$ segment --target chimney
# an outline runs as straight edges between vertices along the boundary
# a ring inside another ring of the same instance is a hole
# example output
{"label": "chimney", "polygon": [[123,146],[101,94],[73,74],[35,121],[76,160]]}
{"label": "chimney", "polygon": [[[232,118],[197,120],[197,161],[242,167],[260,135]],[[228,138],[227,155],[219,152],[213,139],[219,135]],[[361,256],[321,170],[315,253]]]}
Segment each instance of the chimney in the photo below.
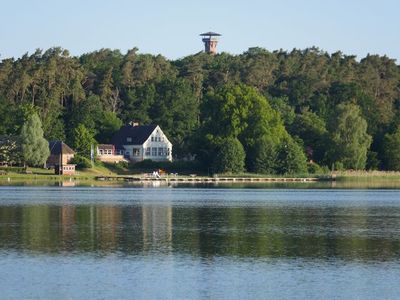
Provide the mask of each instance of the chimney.
{"label": "chimney", "polygon": [[137,121],[132,121],[128,124],[131,125],[133,127],[139,126],[139,122]]}

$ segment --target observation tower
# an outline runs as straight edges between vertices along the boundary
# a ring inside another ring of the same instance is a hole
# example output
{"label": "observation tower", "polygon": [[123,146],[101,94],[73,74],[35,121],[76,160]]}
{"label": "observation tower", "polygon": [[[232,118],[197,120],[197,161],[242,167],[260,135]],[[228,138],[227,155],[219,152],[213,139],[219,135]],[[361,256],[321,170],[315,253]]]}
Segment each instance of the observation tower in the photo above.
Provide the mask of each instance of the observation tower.
{"label": "observation tower", "polygon": [[218,37],[222,35],[214,32],[206,32],[199,35],[203,37],[202,40],[204,44],[206,53],[215,54],[217,53],[217,49],[216,49],[218,42]]}

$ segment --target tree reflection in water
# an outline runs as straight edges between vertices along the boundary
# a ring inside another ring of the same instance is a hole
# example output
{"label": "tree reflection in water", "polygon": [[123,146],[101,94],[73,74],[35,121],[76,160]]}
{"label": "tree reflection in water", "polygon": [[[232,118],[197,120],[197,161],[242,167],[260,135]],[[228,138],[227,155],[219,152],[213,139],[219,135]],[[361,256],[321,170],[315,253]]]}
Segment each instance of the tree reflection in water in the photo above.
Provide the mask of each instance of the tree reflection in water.
{"label": "tree reflection in water", "polygon": [[398,259],[400,248],[400,206],[384,206],[347,207],[321,206],[296,206],[286,205],[262,207],[241,205],[221,207],[203,205],[195,206],[144,203],[140,205],[54,205],[16,205],[0,206],[0,248],[4,250],[25,250],[47,253],[90,253],[97,254],[120,253],[126,255],[137,255],[177,253],[199,257],[227,256],[280,258],[308,258],[377,261]]}

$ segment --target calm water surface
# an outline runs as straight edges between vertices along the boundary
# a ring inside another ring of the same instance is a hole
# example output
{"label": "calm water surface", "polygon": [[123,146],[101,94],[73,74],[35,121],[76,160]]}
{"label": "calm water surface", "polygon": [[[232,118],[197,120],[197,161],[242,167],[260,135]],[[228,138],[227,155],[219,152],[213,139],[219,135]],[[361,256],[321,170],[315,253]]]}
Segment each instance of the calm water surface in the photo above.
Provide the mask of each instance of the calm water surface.
{"label": "calm water surface", "polygon": [[400,190],[278,189],[147,188],[124,188],[0,187],[0,299],[244,299],[400,299]]}

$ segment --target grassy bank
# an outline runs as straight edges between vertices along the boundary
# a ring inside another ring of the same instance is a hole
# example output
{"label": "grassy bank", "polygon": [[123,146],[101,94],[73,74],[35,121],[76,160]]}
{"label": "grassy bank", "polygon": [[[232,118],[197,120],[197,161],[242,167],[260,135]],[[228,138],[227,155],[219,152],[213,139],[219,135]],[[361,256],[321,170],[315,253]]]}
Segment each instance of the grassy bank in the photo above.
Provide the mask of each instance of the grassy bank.
{"label": "grassy bank", "polygon": [[330,174],[308,174],[303,173],[297,174],[284,175],[276,174],[267,174],[249,173],[246,172],[242,173],[221,173],[216,174],[212,175],[215,177],[236,178],[234,177],[247,178],[325,178],[330,177]]}
{"label": "grassy bank", "polygon": [[[77,170],[76,175],[56,175],[52,169],[34,168],[28,168],[26,172],[22,172],[20,167],[16,172],[9,168],[6,174],[0,174],[0,180],[10,180],[31,181],[35,180],[52,181],[77,180],[94,180],[98,176],[119,176],[135,175],[139,176],[144,173],[151,173],[154,169],[139,170],[131,169],[122,166],[111,164],[98,163],[93,168],[82,170]],[[217,177],[224,178],[284,178],[317,178],[323,181],[329,181],[333,178],[338,182],[378,181],[391,181],[395,182],[400,181],[400,172],[370,171],[337,171],[333,173],[323,174],[305,174],[281,175],[262,174],[250,173],[234,173],[216,174],[209,176],[205,174],[193,172],[194,173],[179,173],[177,177],[187,177],[195,174],[197,178]]]}
{"label": "grassy bank", "polygon": [[382,181],[386,180],[391,181],[396,181],[400,180],[400,172],[386,171],[353,171],[347,170],[349,171],[337,171],[332,174],[335,178],[336,176],[336,181]]}
{"label": "grassy bank", "polygon": [[16,171],[11,170],[13,169],[8,169],[4,175],[4,173],[0,174],[0,180],[16,179],[21,180],[52,180],[61,181],[67,179],[93,180],[94,180],[96,176],[103,175],[117,175],[116,173],[104,166],[95,166],[94,168],[82,170],[77,170],[75,175],[57,175],[54,173],[54,169],[32,168],[27,168],[26,172]]}

